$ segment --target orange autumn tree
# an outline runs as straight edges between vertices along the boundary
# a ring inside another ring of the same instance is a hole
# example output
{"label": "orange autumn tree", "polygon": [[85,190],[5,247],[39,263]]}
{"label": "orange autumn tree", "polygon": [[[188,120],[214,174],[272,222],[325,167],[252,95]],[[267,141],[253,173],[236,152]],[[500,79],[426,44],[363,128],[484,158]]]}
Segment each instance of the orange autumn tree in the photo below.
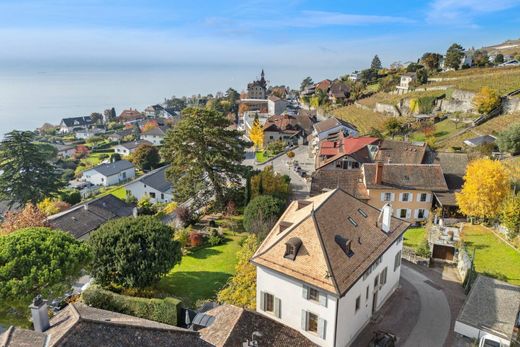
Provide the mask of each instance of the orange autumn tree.
{"label": "orange autumn tree", "polygon": [[501,206],[504,200],[508,196],[510,189],[510,178],[507,170],[501,162],[488,159],[478,159],[470,163],[467,168],[466,174],[464,177],[464,184],[461,192],[456,194],[456,198],[461,212],[466,215],[481,218],[494,218],[499,214]]}
{"label": "orange autumn tree", "polygon": [[23,209],[17,212],[6,212],[4,220],[0,226],[0,234],[8,234],[20,229],[24,228],[33,227],[41,227],[48,226],[46,219],[46,215],[36,206],[28,202]]}
{"label": "orange autumn tree", "polygon": [[158,127],[158,125],[157,121],[153,120],[149,120],[144,126],[143,125],[142,132],[146,132],[150,130]]}

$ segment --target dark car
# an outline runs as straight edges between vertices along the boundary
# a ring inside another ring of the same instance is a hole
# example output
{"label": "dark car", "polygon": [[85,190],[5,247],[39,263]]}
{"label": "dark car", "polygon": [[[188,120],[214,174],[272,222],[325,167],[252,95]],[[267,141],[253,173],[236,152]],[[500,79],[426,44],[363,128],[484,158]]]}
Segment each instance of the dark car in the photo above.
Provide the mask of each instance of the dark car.
{"label": "dark car", "polygon": [[370,342],[368,347],[395,347],[396,337],[396,336],[388,332],[382,331],[376,331],[375,333],[374,331],[374,336]]}

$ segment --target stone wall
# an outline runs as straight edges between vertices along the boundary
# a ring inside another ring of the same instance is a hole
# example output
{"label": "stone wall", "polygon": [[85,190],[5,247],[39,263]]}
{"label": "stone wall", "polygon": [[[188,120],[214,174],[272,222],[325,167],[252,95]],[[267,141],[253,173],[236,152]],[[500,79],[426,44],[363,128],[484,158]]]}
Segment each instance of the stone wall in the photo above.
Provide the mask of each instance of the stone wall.
{"label": "stone wall", "polygon": [[505,98],[503,102],[503,113],[508,114],[510,114],[516,112],[520,112],[520,98],[516,97],[517,98]]}
{"label": "stone wall", "polygon": [[455,89],[449,99],[443,99],[438,101],[438,106],[442,112],[457,112],[472,113],[476,112],[475,108],[473,104],[474,92],[464,91]]}
{"label": "stone wall", "polygon": [[390,104],[376,103],[374,110],[375,112],[389,114],[396,117],[401,115],[399,111],[396,106]]}

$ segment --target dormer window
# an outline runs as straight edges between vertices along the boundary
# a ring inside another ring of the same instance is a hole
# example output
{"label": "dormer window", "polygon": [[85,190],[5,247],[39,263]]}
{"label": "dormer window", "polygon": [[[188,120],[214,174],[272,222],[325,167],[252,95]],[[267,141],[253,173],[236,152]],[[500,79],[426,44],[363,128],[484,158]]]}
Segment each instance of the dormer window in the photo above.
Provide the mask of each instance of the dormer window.
{"label": "dormer window", "polygon": [[284,258],[289,259],[294,261],[301,246],[302,242],[299,238],[295,237],[294,237],[290,239],[285,243],[286,247],[286,250],[284,256]]}
{"label": "dormer window", "polygon": [[352,241],[348,239],[343,237],[340,235],[336,235],[335,237],[335,241],[340,247],[347,256],[350,257],[355,254],[354,253],[351,247]]}
{"label": "dormer window", "polygon": [[279,233],[283,232],[285,230],[291,226],[292,224],[293,223],[281,221],[279,224]]}

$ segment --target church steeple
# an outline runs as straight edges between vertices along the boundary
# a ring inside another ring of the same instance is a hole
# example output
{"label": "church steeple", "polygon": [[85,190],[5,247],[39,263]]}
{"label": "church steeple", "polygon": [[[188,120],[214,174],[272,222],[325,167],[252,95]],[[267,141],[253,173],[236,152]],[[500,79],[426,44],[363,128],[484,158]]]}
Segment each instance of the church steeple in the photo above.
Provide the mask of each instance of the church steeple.
{"label": "church steeple", "polygon": [[266,79],[264,78],[265,76],[264,71],[262,68],[261,75],[261,80],[262,80]]}

